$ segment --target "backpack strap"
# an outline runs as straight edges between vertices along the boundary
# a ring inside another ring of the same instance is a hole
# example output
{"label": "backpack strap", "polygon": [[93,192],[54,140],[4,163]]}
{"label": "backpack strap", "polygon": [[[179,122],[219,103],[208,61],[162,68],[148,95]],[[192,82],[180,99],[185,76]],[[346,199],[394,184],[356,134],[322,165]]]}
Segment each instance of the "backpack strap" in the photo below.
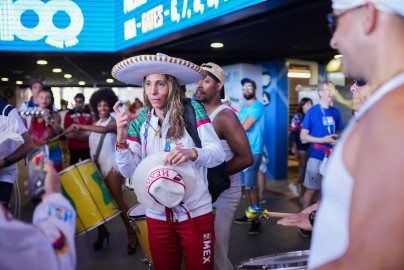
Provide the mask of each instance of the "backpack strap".
{"label": "backpack strap", "polygon": [[189,133],[194,142],[196,146],[200,148],[202,147],[200,138],[199,137],[197,130],[196,123],[196,116],[195,111],[191,103],[191,99],[188,98],[183,101],[184,108],[184,112],[187,132]]}

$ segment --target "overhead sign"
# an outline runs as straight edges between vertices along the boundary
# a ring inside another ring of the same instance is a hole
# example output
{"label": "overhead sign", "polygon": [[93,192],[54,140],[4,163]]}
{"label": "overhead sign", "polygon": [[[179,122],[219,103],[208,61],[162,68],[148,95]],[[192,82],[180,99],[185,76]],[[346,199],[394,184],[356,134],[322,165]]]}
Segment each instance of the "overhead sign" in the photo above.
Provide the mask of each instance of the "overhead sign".
{"label": "overhead sign", "polygon": [[117,45],[118,49],[123,49],[147,42],[197,25],[243,9],[264,1],[265,0],[169,0],[155,0],[151,1],[143,0],[121,0],[122,6],[117,8],[123,13],[117,15],[122,19],[117,22]]}
{"label": "overhead sign", "polygon": [[47,51],[70,52],[114,52],[151,41],[248,7],[265,0],[131,0],[99,0],[95,1],[81,0],[0,0],[0,51]]}

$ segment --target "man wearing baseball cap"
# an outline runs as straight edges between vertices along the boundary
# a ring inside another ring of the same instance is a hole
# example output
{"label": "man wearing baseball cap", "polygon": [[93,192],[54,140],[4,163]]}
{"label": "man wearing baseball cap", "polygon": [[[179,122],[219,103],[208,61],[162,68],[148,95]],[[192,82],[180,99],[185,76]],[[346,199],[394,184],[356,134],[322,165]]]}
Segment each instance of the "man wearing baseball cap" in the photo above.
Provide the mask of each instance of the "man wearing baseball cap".
{"label": "man wearing baseball cap", "polygon": [[244,130],[238,118],[231,108],[221,102],[221,98],[224,94],[224,86],[226,79],[225,74],[222,68],[216,64],[209,62],[200,66],[208,73],[207,77],[196,83],[196,96],[198,100],[202,102],[207,112],[217,134],[220,139],[226,155],[226,165],[231,181],[231,186],[220,195],[213,205],[216,209],[215,222],[215,233],[216,237],[215,248],[215,260],[214,264],[216,270],[230,270],[235,269],[228,258],[228,245],[232,220],[241,197],[240,172],[253,164],[253,157],[249,145],[248,139]]}
{"label": "man wearing baseball cap", "polygon": [[[259,203],[258,189],[257,184],[259,167],[261,163],[264,143],[264,135],[265,123],[264,106],[256,99],[256,85],[255,81],[249,78],[245,78],[241,80],[243,94],[247,105],[241,109],[238,116],[243,127],[247,134],[254,160],[253,164],[241,173],[241,184],[245,186],[245,190],[248,206],[258,205]],[[254,235],[259,233],[261,224],[259,220],[250,220],[245,216],[233,220],[237,224],[251,224],[249,231],[249,235]]]}
{"label": "man wearing baseball cap", "polygon": [[404,183],[403,179],[404,171],[404,122],[402,118],[404,110],[404,2],[400,0],[332,0],[333,13],[328,16],[328,21],[333,34],[330,44],[332,48],[337,49],[343,56],[343,72],[347,77],[367,79],[369,87],[366,96],[370,96],[344,131],[333,152],[322,186],[323,195],[315,221],[309,260],[309,269],[404,269],[404,233],[402,227],[404,221],[403,200]]}

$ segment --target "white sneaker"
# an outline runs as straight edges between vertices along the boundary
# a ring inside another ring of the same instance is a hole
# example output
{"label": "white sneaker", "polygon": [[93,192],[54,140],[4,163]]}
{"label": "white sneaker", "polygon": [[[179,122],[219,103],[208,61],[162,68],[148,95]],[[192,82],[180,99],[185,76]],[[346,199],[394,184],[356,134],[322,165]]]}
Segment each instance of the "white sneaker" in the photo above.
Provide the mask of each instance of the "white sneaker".
{"label": "white sneaker", "polygon": [[292,193],[296,196],[300,196],[299,189],[298,191],[298,186],[292,183],[291,182],[288,186]]}

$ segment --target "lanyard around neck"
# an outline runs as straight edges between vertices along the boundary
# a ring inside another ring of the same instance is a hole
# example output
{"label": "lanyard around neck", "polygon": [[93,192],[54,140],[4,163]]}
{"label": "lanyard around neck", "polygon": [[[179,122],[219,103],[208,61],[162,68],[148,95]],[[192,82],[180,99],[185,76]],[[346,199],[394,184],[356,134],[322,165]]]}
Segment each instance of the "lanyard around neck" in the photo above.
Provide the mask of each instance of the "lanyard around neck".
{"label": "lanyard around neck", "polygon": [[[320,105],[321,111],[324,118],[325,124],[326,122],[327,131],[329,135],[334,134],[332,133],[331,132],[331,125],[328,120],[327,116],[324,109],[320,103]],[[332,117],[331,115],[330,117]]]}
{"label": "lanyard around neck", "polygon": [[[162,124],[159,129],[159,130],[154,129],[150,122],[151,116],[151,111],[153,110],[150,110],[147,114],[147,116],[145,124],[145,130],[143,135],[144,139],[143,148],[143,158],[147,157],[147,140],[150,126],[154,131],[155,137],[158,135],[159,135],[159,139],[161,140],[162,136],[162,131],[164,120],[163,120]],[[165,141],[164,152],[170,152],[171,148],[171,137],[169,134],[169,132],[167,132],[165,137]]]}

